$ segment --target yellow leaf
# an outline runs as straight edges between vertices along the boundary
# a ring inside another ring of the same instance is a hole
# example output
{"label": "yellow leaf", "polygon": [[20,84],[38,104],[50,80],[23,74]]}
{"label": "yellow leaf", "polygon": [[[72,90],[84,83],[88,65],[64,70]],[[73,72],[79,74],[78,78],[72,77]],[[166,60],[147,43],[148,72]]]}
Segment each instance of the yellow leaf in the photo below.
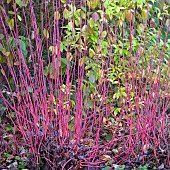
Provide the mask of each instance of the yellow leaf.
{"label": "yellow leaf", "polygon": [[95,9],[98,5],[100,2],[100,0],[89,0],[91,1],[87,1],[89,2],[87,3],[90,8]]}
{"label": "yellow leaf", "polygon": [[58,19],[59,21],[60,17],[60,13],[57,11],[55,11],[54,14],[54,19]]}
{"label": "yellow leaf", "polygon": [[124,125],[120,122],[119,125],[121,127]]}
{"label": "yellow leaf", "polygon": [[89,56],[92,58],[95,54],[94,50],[90,48],[89,51]]}
{"label": "yellow leaf", "polygon": [[52,53],[53,56],[54,52],[57,56],[58,52],[58,49],[56,45],[56,47],[52,46],[50,46],[49,49]]}
{"label": "yellow leaf", "polygon": [[146,19],[148,16],[148,11],[145,9],[143,9],[142,12],[142,18]]}
{"label": "yellow leaf", "polygon": [[8,57],[9,61],[9,65],[12,66],[13,65],[13,61],[14,57],[11,52]]}
{"label": "yellow leaf", "polygon": [[107,121],[106,117],[103,117],[103,123],[106,123]]}
{"label": "yellow leaf", "polygon": [[4,77],[6,75],[3,69],[1,69],[1,72]]}
{"label": "yellow leaf", "polygon": [[126,19],[130,22],[132,19],[132,10],[128,10],[126,13]]}
{"label": "yellow leaf", "polygon": [[11,24],[9,25],[11,30],[14,29],[14,19],[12,19],[14,18],[10,19],[9,23]]}
{"label": "yellow leaf", "polygon": [[0,61],[1,65],[2,63],[6,63],[6,57],[1,55],[0,56]]}
{"label": "yellow leaf", "polygon": [[108,155],[103,155],[101,159],[105,161],[107,161],[111,160],[111,157]]}
{"label": "yellow leaf", "polygon": [[61,0],[62,3],[66,3],[66,0]]}
{"label": "yellow leaf", "polygon": [[82,66],[85,62],[85,57],[83,57],[79,59],[79,66]]}
{"label": "yellow leaf", "polygon": [[10,52],[6,52],[6,56],[9,56],[10,54]]}
{"label": "yellow leaf", "polygon": [[102,38],[105,38],[107,34],[106,30],[105,32],[104,30],[102,33]]}

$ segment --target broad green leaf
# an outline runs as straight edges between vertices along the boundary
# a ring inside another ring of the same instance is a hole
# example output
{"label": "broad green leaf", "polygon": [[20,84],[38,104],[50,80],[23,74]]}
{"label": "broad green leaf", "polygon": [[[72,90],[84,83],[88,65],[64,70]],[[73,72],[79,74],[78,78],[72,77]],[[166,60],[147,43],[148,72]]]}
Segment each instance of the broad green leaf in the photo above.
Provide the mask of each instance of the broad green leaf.
{"label": "broad green leaf", "polygon": [[12,19],[14,18],[10,19],[9,24],[11,25],[9,25],[11,30],[15,29],[14,28],[14,19]]}
{"label": "broad green leaf", "polygon": [[65,8],[63,12],[63,15],[65,19],[68,19],[69,17],[69,11]]}
{"label": "broad green leaf", "polygon": [[26,47],[26,45],[24,41],[20,40],[20,43],[23,55],[26,56],[27,56],[27,52],[28,54]]}
{"label": "broad green leaf", "polygon": [[64,44],[63,43],[62,41],[60,44],[60,50],[62,53],[65,48]]}
{"label": "broad green leaf", "polygon": [[20,0],[15,0],[16,4],[20,6],[18,7],[22,7],[22,1]]}
{"label": "broad green leaf", "polygon": [[66,0],[61,0],[62,3],[66,3]]}
{"label": "broad green leaf", "polygon": [[2,63],[6,63],[6,57],[1,55],[0,56],[0,61],[1,65]]}
{"label": "broad green leaf", "polygon": [[62,67],[64,67],[64,64],[66,67],[67,63],[67,59],[65,58],[61,58]]}
{"label": "broad green leaf", "polygon": [[100,0],[95,0],[91,1],[93,0],[88,0],[87,4],[90,8],[95,9],[98,5],[100,2]]}
{"label": "broad green leaf", "polygon": [[79,9],[75,11],[74,16],[75,18],[80,20],[80,15],[81,9]]}
{"label": "broad green leaf", "polygon": [[17,15],[18,20],[21,21],[22,19],[20,15]]}
{"label": "broad green leaf", "polygon": [[8,5],[11,1],[12,0],[7,0]]}
{"label": "broad green leaf", "polygon": [[14,11],[8,11],[9,14],[14,15],[15,14]]}
{"label": "broad green leaf", "polygon": [[107,10],[108,6],[109,4],[110,6],[111,1],[109,0],[105,0],[104,2],[104,6]]}
{"label": "broad green leaf", "polygon": [[95,24],[92,18],[90,18],[89,23],[91,28],[92,28],[96,25]]}
{"label": "broad green leaf", "polygon": [[81,10],[81,15],[84,20],[86,17],[86,13],[85,15],[84,11]]}
{"label": "broad green leaf", "polygon": [[143,6],[143,4],[147,1],[145,0],[136,0],[136,1],[139,6]]}
{"label": "broad green leaf", "polygon": [[63,67],[62,68],[62,75],[64,75],[66,71],[67,67],[65,66]]}
{"label": "broad green leaf", "polygon": [[80,25],[80,20],[78,19],[75,20],[75,25],[78,26]]}

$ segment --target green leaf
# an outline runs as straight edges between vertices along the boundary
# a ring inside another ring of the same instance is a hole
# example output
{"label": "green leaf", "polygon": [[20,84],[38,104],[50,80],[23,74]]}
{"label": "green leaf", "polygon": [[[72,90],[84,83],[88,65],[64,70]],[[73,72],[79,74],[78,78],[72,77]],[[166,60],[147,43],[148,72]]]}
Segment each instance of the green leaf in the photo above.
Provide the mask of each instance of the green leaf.
{"label": "green leaf", "polygon": [[127,96],[126,92],[122,92],[122,97],[126,98]]}
{"label": "green leaf", "polygon": [[102,33],[102,38],[105,38],[107,34],[106,30],[105,32],[104,30]]}
{"label": "green leaf", "polygon": [[95,9],[98,5],[100,2],[100,0],[92,0],[94,1],[90,0],[87,2],[87,4],[90,8]]}
{"label": "green leaf", "polygon": [[15,14],[14,11],[8,11],[9,14],[14,15]]}
{"label": "green leaf", "polygon": [[25,168],[25,163],[23,162],[19,162],[18,168],[23,169]]}
{"label": "green leaf", "polygon": [[112,139],[113,134],[107,134],[106,139],[107,142],[111,141]]}
{"label": "green leaf", "polygon": [[84,11],[81,11],[82,20],[83,19],[87,18],[86,17],[86,13],[85,15]]}
{"label": "green leaf", "polygon": [[0,56],[0,61],[1,65],[2,63],[6,63],[6,57],[1,55]]}
{"label": "green leaf", "polygon": [[62,3],[66,3],[66,0],[61,0]]}
{"label": "green leaf", "polygon": [[17,15],[18,20],[21,21],[22,19],[20,15]]}
{"label": "green leaf", "polygon": [[29,86],[28,87],[28,92],[31,93],[33,92],[32,88]]}
{"label": "green leaf", "polygon": [[112,167],[109,166],[104,167],[106,168],[102,168],[102,170],[108,170]]}
{"label": "green leaf", "polygon": [[136,1],[139,6],[143,6],[143,4],[147,1],[145,0],[138,0]]}
{"label": "green leaf", "polygon": [[89,78],[90,82],[94,84],[95,82],[95,75],[91,74],[90,74]]}
{"label": "green leaf", "polygon": [[11,30],[14,29],[14,19],[12,19],[14,18],[10,19],[9,23],[11,24],[9,25]]}
{"label": "green leaf", "polygon": [[64,75],[66,71],[67,67],[65,66],[63,67],[62,68],[62,75]]}
{"label": "green leaf", "polygon": [[46,78],[48,74],[48,67],[47,65],[44,69],[44,74]]}
{"label": "green leaf", "polygon": [[5,37],[4,34],[0,34],[0,40],[1,40]]}
{"label": "green leaf", "polygon": [[91,28],[92,28],[96,25],[95,24],[92,18],[90,18],[89,23]]}
{"label": "green leaf", "polygon": [[0,42],[0,50],[2,53],[3,48],[2,44]]}
{"label": "green leaf", "polygon": [[15,0],[16,4],[19,5],[20,9],[22,6],[22,1],[20,0]]}
{"label": "green leaf", "polygon": [[8,5],[11,1],[12,0],[7,0]]}
{"label": "green leaf", "polygon": [[6,107],[1,106],[0,108],[0,112],[6,110]]}
{"label": "green leaf", "polygon": [[109,4],[110,6],[111,1],[109,0],[105,0],[104,2],[104,6],[107,10],[108,6]]}
{"label": "green leaf", "polygon": [[0,12],[3,11],[1,12],[5,13],[5,9],[0,5]]}
{"label": "green leaf", "polygon": [[67,59],[65,58],[61,58],[62,66],[65,65],[67,65]]}
{"label": "green leaf", "polygon": [[80,25],[80,20],[78,19],[75,20],[75,25],[78,26]]}
{"label": "green leaf", "polygon": [[80,20],[80,15],[81,9],[79,9],[75,11],[74,16],[76,19]]}
{"label": "green leaf", "polygon": [[20,40],[20,43],[23,55],[26,56],[27,56],[28,52],[26,48],[26,45],[24,41]]}
{"label": "green leaf", "polygon": [[143,9],[142,12],[142,18],[146,19],[147,17],[147,13],[148,13],[146,9]]}
{"label": "green leaf", "polygon": [[60,44],[60,50],[62,53],[65,48],[64,44],[63,43],[62,41]]}
{"label": "green leaf", "polygon": [[116,167],[115,170],[120,170],[120,168],[118,167]]}
{"label": "green leaf", "polygon": [[69,17],[69,11],[65,8],[63,12],[63,15],[65,19],[68,19]]}

